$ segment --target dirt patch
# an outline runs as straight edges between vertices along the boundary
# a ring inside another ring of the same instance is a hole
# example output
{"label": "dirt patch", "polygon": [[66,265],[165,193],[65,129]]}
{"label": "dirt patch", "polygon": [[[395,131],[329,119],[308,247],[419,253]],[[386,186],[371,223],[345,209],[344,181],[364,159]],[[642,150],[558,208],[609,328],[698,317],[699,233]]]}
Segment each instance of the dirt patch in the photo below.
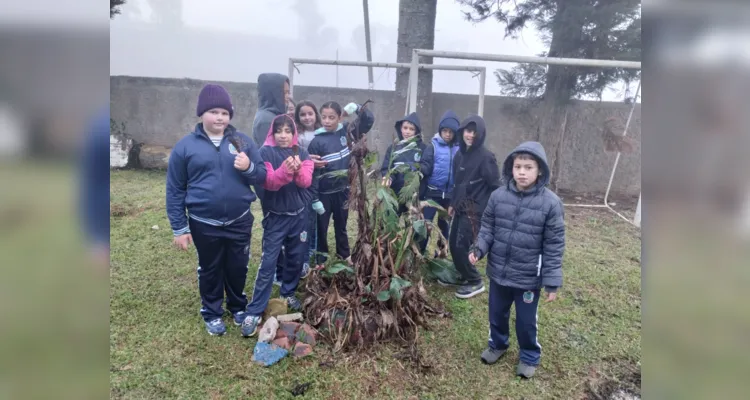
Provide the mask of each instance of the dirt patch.
{"label": "dirt patch", "polygon": [[591,369],[587,381],[587,386],[581,399],[590,400],[628,400],[641,399],[641,370],[638,364],[629,360],[610,362],[603,367]]}
{"label": "dirt patch", "polygon": [[158,207],[154,205],[147,205],[135,206],[119,204],[110,204],[110,214],[112,217],[119,218],[129,216],[136,216],[148,210],[156,209]]}

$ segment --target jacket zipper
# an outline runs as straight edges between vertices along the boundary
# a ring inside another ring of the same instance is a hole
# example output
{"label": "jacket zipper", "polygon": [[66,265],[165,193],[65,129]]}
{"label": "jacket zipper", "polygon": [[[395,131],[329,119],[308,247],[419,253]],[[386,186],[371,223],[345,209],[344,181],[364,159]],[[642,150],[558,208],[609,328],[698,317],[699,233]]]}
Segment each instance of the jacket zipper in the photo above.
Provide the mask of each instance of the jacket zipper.
{"label": "jacket zipper", "polygon": [[443,193],[443,200],[445,197],[445,192],[447,192],[449,188],[452,174],[452,164],[453,160],[452,145],[448,145],[449,165],[449,170],[448,181],[446,182],[445,189]]}
{"label": "jacket zipper", "polygon": [[507,268],[510,258],[512,245],[512,235],[514,234],[517,224],[518,215],[520,211],[521,204],[523,197],[522,193],[517,196],[519,197],[517,206],[514,214],[514,218],[512,228],[510,234],[508,238],[508,246],[507,246],[505,262],[501,276],[501,280],[506,278]]}

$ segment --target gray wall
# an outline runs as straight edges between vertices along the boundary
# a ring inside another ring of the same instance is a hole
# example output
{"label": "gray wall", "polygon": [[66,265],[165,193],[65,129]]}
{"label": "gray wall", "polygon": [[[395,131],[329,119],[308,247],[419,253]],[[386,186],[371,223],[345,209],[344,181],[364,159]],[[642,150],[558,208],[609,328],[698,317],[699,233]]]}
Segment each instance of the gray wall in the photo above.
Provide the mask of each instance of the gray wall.
{"label": "gray wall", "polygon": [[[170,147],[193,128],[198,119],[195,114],[198,93],[206,82],[197,80],[114,76],[110,78],[111,118],[118,124],[123,123],[127,134],[137,143]],[[601,193],[605,191],[616,153],[604,151],[604,121],[614,118],[624,126],[630,107],[620,103],[576,102],[569,107],[562,150],[558,184],[560,188],[580,192]],[[367,143],[382,155],[393,138],[395,121],[404,115],[404,102],[396,97],[394,92],[357,89],[295,86],[293,95],[296,101],[310,100],[317,105],[333,99],[343,105],[351,101],[362,102],[368,99],[375,101],[370,107],[377,118]],[[499,163],[521,141],[533,139],[535,132],[535,119],[543,117],[539,109],[524,99],[486,96],[484,116],[487,122],[488,136],[486,144],[497,156]],[[641,112],[639,104],[635,110],[628,134],[633,140],[634,148],[631,154],[622,154],[613,185],[614,193],[634,195],[640,192],[640,138]],[[237,128],[249,134],[257,105],[256,85],[252,83],[220,82],[231,94],[236,114],[232,122]],[[477,111],[477,96],[440,93],[433,93],[433,126],[437,126],[439,118],[446,109],[453,109],[461,118]]]}

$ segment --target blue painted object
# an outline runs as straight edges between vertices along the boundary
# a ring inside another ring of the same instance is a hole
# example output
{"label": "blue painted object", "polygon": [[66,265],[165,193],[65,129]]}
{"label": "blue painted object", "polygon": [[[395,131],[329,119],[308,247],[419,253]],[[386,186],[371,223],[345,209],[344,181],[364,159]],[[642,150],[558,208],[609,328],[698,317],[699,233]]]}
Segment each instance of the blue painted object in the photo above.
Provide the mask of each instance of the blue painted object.
{"label": "blue painted object", "polygon": [[271,366],[287,356],[288,351],[276,345],[263,342],[258,342],[255,347],[253,353],[252,361],[265,367]]}

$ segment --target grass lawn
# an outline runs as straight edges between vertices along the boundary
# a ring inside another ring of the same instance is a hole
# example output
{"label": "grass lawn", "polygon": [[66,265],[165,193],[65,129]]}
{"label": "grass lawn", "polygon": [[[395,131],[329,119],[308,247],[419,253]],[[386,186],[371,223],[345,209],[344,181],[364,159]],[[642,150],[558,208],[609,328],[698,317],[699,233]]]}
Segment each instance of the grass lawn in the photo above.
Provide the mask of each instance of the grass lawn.
{"label": "grass lawn", "polygon": [[[510,352],[495,365],[487,367],[478,360],[488,338],[487,293],[467,301],[456,299],[451,291],[434,284],[427,284],[428,293],[454,315],[451,319],[434,320],[430,330],[420,330],[419,348],[430,368],[424,371],[397,357],[402,348],[387,343],[365,353],[332,355],[328,346],[317,346],[314,355],[300,360],[288,358],[269,368],[258,367],[250,361],[256,338],[244,339],[227,316],[228,334],[222,337],[210,337],[205,330],[198,311],[200,307],[196,275],[197,257],[194,251],[180,252],[171,247],[172,233],[164,210],[165,176],[163,172],[111,171],[110,373],[111,397],[139,399],[190,398],[293,398],[289,390],[299,383],[313,382],[303,399],[397,398],[432,399],[455,398],[549,398],[560,399],[583,398],[592,392],[600,394],[615,387],[617,381],[640,385],[641,333],[641,244],[639,231],[608,211],[572,208],[566,209],[567,245],[564,263],[564,283],[558,302],[539,305],[539,341],[543,348],[542,364],[533,380],[520,380],[514,376],[518,357],[517,341],[512,333]],[[259,203],[252,204],[255,216],[247,294],[251,293],[259,256],[262,233]],[[348,228],[354,238],[356,216],[352,215]],[[484,260],[479,268],[484,275]]]}

